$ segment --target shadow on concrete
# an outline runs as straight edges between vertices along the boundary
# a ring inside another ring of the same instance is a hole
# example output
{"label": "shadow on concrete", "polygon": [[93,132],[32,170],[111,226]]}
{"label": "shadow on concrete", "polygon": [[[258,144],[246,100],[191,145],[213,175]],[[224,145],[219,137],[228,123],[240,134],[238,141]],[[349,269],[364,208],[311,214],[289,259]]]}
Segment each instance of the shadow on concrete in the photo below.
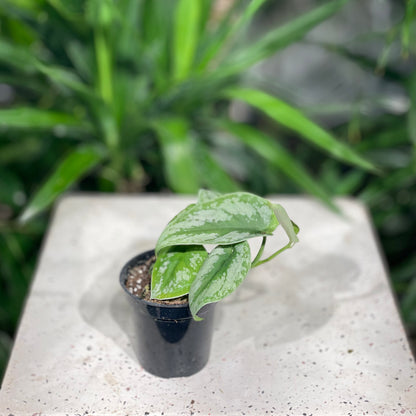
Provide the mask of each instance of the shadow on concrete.
{"label": "shadow on concrete", "polygon": [[[132,310],[126,295],[122,290],[119,284],[119,274],[123,265],[135,255],[131,255],[122,260],[122,262],[113,263],[109,268],[98,272],[93,282],[82,296],[79,305],[79,311],[84,320],[91,326],[107,337],[113,340],[115,344],[119,347],[133,359],[136,360],[130,341],[133,328]],[[126,252],[134,252],[131,250],[126,250]]]}
{"label": "shadow on concrete", "polygon": [[[246,280],[234,294],[222,301],[217,309],[215,327],[218,334],[215,350],[219,355],[225,349],[251,339],[257,348],[268,348],[274,345],[293,341],[306,337],[326,324],[331,318],[338,303],[357,296],[356,286],[360,271],[356,263],[348,256],[333,254],[319,255],[310,251],[296,261],[295,265],[288,265],[281,262],[273,262],[252,271]],[[81,315],[88,324],[109,338],[134,360],[135,356],[130,343],[133,326],[130,305],[118,282],[118,267],[123,265],[118,264],[98,273],[93,283],[83,295],[79,305]]]}
{"label": "shadow on concrete", "polygon": [[221,316],[218,325],[223,325],[225,320],[229,321],[230,329],[227,333],[227,344],[236,345],[252,337],[256,347],[270,347],[274,345],[293,341],[306,337],[326,324],[331,318],[338,303],[356,295],[356,286],[360,274],[360,270],[356,262],[346,256],[335,254],[319,255],[309,252],[303,258],[299,258],[295,265],[289,267],[281,262],[271,262],[264,268],[254,269],[236,293],[223,301],[223,306],[220,310]]}

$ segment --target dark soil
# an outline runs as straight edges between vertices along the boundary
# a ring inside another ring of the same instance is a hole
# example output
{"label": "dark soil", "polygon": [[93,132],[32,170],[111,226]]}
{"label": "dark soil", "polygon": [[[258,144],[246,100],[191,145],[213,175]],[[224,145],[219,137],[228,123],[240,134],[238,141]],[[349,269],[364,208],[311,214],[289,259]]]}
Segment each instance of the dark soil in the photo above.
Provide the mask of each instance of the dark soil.
{"label": "dark soil", "polygon": [[186,304],[188,301],[188,296],[183,296],[178,298],[166,300],[151,299],[151,270],[156,258],[153,256],[143,263],[133,267],[128,271],[128,275],[125,284],[128,291],[133,295],[143,299],[149,301],[162,304],[168,304],[173,305]]}

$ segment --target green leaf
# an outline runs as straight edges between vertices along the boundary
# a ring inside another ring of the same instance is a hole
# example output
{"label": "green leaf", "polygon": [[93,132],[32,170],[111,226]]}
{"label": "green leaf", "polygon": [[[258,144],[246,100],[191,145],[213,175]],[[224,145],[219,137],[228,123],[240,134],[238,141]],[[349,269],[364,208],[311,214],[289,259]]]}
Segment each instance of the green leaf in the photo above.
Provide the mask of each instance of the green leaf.
{"label": "green leaf", "polygon": [[194,57],[198,42],[199,30],[199,23],[201,12],[201,2],[193,0],[179,0],[175,11],[174,34],[174,46],[173,50],[174,54],[173,58],[174,66],[173,76],[176,81],[180,81],[187,77],[191,69],[194,59]]}
{"label": "green leaf", "polygon": [[202,203],[192,204],[182,211],[173,219],[168,224],[160,236],[156,246],[156,254],[165,247],[173,245],[206,244],[233,244],[253,237],[269,235],[274,231],[278,224],[270,202],[262,198],[252,194],[241,192],[237,192],[220,196]]}
{"label": "green leaf", "polygon": [[0,61],[12,66],[27,74],[33,74],[39,72],[46,76],[57,85],[69,88],[76,92],[84,94],[84,96],[93,96],[93,91],[89,87],[82,83],[77,75],[73,72],[67,69],[50,65],[46,65],[36,58],[32,50],[28,47],[18,46],[4,40],[0,40]]}
{"label": "green leaf", "polygon": [[210,0],[201,0],[200,3],[200,11],[199,30],[199,34],[202,35],[205,33],[211,33],[209,29],[209,28],[206,27],[210,24],[210,20],[211,20],[214,7],[214,3]]}
{"label": "green leaf", "polygon": [[199,245],[194,245],[190,246],[173,246],[159,252],[155,263],[153,267],[151,283],[151,299],[167,299],[176,298],[188,294],[192,282],[195,278],[201,266],[207,257],[208,254],[204,247]]}
{"label": "green leaf", "polygon": [[60,88],[68,88],[73,91],[80,94],[85,98],[89,100],[95,100],[97,99],[93,90],[88,86],[82,82],[76,73],[70,70],[63,68],[55,66],[50,65],[46,65],[37,60],[36,64],[36,69],[47,77],[55,84]]}
{"label": "green leaf", "polygon": [[271,137],[258,130],[247,125],[231,122],[225,120],[218,123],[219,126],[227,130],[240,140],[253,151],[261,156],[274,166],[285,174],[303,189],[319,198],[333,210],[338,211],[338,209],[331,199],[327,192],[312,176],[287,150]]}
{"label": "green leaf", "polygon": [[339,141],[328,132],[303,115],[300,111],[275,97],[261,91],[252,89],[235,87],[231,88],[226,91],[226,96],[233,99],[237,99],[245,102],[257,108],[282,125],[296,132],[304,138],[327,152],[334,157],[347,163],[358,166],[371,171],[377,171],[375,166],[357,153],[347,145]]}
{"label": "green leaf", "polygon": [[0,39],[0,61],[12,66],[27,74],[41,73],[45,75],[59,87],[66,87],[91,99],[94,95],[94,92],[86,84],[82,83],[78,76],[73,72],[65,68],[51,65],[50,64],[46,65],[36,58],[33,52],[30,48],[15,45]]}
{"label": "green leaf", "polygon": [[205,68],[223,45],[233,25],[233,21],[235,20],[235,16],[240,15],[242,2],[235,1],[231,3],[230,7],[228,7],[224,14],[220,13],[221,17],[218,19],[216,15],[215,6],[211,3],[210,18],[210,24],[208,28],[201,33],[201,37],[196,57],[197,64],[196,66],[199,71],[203,72]]}
{"label": "green leaf", "polygon": [[120,140],[118,127],[117,125],[117,121],[111,108],[102,101],[91,102],[97,121],[98,126],[99,125],[103,139],[109,149],[112,149],[116,154],[119,141]]}
{"label": "green leaf", "polygon": [[101,147],[90,145],[78,147],[63,160],[59,164],[55,170],[45,183],[36,194],[24,211],[20,218],[20,222],[25,222],[49,207],[59,195],[67,189],[101,161],[105,158],[105,152]]}
{"label": "green leaf", "polygon": [[164,160],[164,166],[166,178],[170,186],[175,192],[184,193],[196,193],[199,188],[199,183],[197,177],[197,172],[193,157],[191,137],[190,137],[187,124],[184,119],[174,118],[169,119],[163,119],[153,123],[153,126],[157,133],[162,149]]}
{"label": "green leaf", "polygon": [[191,286],[189,294],[189,304],[191,312],[195,320],[202,320],[196,315],[202,307],[207,304],[216,302],[221,300],[234,291],[246,277],[251,267],[250,263],[251,259],[250,248],[247,242],[245,241],[236,244],[225,246],[218,246],[212,250],[208,257],[203,264]]}
{"label": "green leaf", "polygon": [[268,33],[258,41],[241,49],[235,54],[231,54],[228,62],[222,66],[222,72],[226,75],[231,75],[241,72],[255,63],[270,56],[279,50],[303,38],[310,30],[336,13],[349,0],[336,0],[327,3],[312,10]]}
{"label": "green leaf", "polygon": [[87,80],[91,80],[93,77],[93,64],[92,53],[87,47],[77,40],[73,40],[67,44],[65,49],[67,54],[78,74]]}
{"label": "green leaf", "polygon": [[47,0],[48,3],[66,20],[76,23],[80,24],[82,21],[83,5],[81,2],[77,1],[55,0]]}
{"label": "green leaf", "polygon": [[101,97],[107,104],[111,105],[113,101],[113,62],[112,51],[106,31],[103,28],[99,27],[94,30],[94,42],[96,59],[97,73],[97,87],[100,93]]}
{"label": "green leaf", "polygon": [[81,126],[82,124],[79,119],[70,114],[27,107],[20,108],[16,108],[0,110],[0,127],[15,128],[37,128],[46,129],[53,128],[57,126]]}
{"label": "green leaf", "polygon": [[221,25],[217,35],[211,35],[211,43],[205,52],[198,66],[198,70],[203,70],[214,59],[215,59],[219,52],[224,52],[224,48],[229,45],[229,41],[241,32],[241,29],[248,25],[259,8],[263,5],[266,0],[252,0],[245,9],[243,13],[240,13],[236,21],[232,25],[229,21],[225,30],[221,30]]}
{"label": "green leaf", "polygon": [[[10,38],[14,45],[24,45],[28,46],[36,42],[37,34],[34,29],[26,19],[22,19],[20,15],[19,17],[10,15],[6,17],[7,12],[3,7],[2,12],[2,18],[3,19],[2,26],[6,29],[2,34],[7,34]],[[6,10],[8,7],[6,4]],[[13,12],[10,13],[13,14]]]}
{"label": "green leaf", "polygon": [[140,21],[143,5],[144,2],[136,0],[124,0],[119,2],[119,12],[122,17],[122,23],[123,22],[117,35],[117,49],[122,58],[130,58],[134,59],[135,55],[137,55],[137,40],[139,36]]}
{"label": "green leaf", "polygon": [[114,20],[118,13],[118,10],[116,4],[113,0],[87,0],[85,7],[85,17],[88,22],[95,28],[109,28],[114,22]]}
{"label": "green leaf", "polygon": [[2,5],[6,10],[11,8],[12,7],[20,9],[25,12],[29,12],[33,14],[40,12],[45,5],[45,0],[36,0],[38,1],[30,0],[2,0]]}
{"label": "green leaf", "polygon": [[[382,76],[383,79],[387,81],[392,81],[401,83],[403,80],[403,75],[392,66],[387,66],[386,62],[381,68],[377,60],[365,54],[356,52],[352,50],[346,45],[323,42],[316,42],[312,41],[311,43],[319,46],[327,50],[331,53],[336,54],[347,60],[348,62],[356,64],[361,68],[367,71],[370,71],[376,75]],[[354,103],[355,106],[358,103]]]}
{"label": "green leaf", "polygon": [[12,66],[27,74],[32,74],[30,73],[36,72],[35,62],[36,60],[31,52],[29,48],[13,44],[4,40],[0,39],[0,61]]}
{"label": "green leaf", "polygon": [[256,13],[267,0],[251,0],[246,7],[244,11],[236,21],[233,26],[230,27],[230,32],[228,33],[228,37],[232,37],[236,34],[240,32],[241,29],[249,24]]}
{"label": "green leaf", "polygon": [[[177,6],[177,1],[153,0],[155,1],[142,1],[142,10],[140,16],[140,20],[138,24],[140,32],[133,50],[141,66],[143,62],[143,57],[150,60],[150,65],[149,69],[151,72],[150,78],[155,80],[156,85],[163,88],[169,80],[168,73],[170,69],[173,51],[172,44],[172,38],[175,10]],[[140,47],[140,51],[143,51],[144,56],[136,52],[137,43]]]}

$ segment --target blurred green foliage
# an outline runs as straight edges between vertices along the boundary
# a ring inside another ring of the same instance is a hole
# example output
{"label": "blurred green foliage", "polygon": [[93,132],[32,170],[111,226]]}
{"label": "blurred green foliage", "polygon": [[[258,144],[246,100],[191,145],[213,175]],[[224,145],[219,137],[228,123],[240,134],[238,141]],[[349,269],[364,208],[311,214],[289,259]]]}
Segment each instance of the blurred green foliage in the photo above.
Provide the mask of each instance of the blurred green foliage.
{"label": "blurred green foliage", "polygon": [[[108,192],[133,192],[170,190],[183,193],[195,193],[201,186],[223,192],[246,189],[259,194],[304,191],[318,197],[332,209],[337,209],[331,198],[335,195],[355,195],[361,197],[370,208],[392,271],[393,284],[400,298],[403,316],[411,331],[416,329],[416,254],[412,245],[416,229],[415,149],[416,143],[416,71],[404,74],[389,66],[389,46],[400,41],[404,58],[415,55],[415,1],[408,1],[403,9],[403,19],[384,34],[386,46],[375,63],[340,46],[320,45],[366,69],[390,78],[408,91],[410,105],[406,115],[376,117],[352,116],[350,121],[331,132],[321,127],[303,112],[267,91],[259,89],[247,73],[250,68],[304,37],[309,31],[338,12],[347,0],[328,1],[254,38],[248,29],[265,4],[265,0],[235,1],[229,10],[219,14],[212,0],[2,0],[0,7],[0,83],[11,96],[0,108],[0,339],[0,375],[5,363],[47,222],[47,210],[61,193],[70,188]],[[237,122],[230,117],[229,105],[234,100],[247,103],[264,121],[253,125]]]}

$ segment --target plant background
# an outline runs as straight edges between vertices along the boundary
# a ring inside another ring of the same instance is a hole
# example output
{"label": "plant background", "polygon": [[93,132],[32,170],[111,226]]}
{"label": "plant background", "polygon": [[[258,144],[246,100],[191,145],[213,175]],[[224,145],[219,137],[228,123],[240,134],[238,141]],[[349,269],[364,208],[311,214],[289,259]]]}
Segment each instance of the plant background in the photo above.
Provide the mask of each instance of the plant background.
{"label": "plant background", "polygon": [[195,193],[200,186],[222,191],[247,190],[262,195],[274,193],[310,193],[335,210],[331,197],[349,195],[362,199],[369,208],[387,260],[402,316],[411,337],[416,335],[416,253],[414,241],[416,227],[416,1],[380,0],[360,1],[297,1],[125,0],[1,0],[0,9],[0,379],[6,365],[12,341],[48,221],[51,204],[65,190],[112,192],[168,192]]}

